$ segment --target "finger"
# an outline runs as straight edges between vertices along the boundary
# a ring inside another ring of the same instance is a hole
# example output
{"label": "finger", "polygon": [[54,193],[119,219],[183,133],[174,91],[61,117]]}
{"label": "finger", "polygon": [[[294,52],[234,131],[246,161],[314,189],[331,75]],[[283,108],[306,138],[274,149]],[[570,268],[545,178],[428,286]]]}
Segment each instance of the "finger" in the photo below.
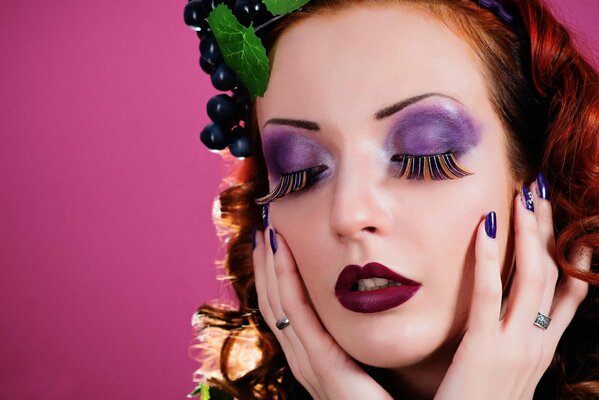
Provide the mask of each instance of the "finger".
{"label": "finger", "polygon": [[268,292],[270,304],[274,315],[277,320],[287,316],[282,309],[280,299],[280,290],[274,267],[275,260],[274,259],[274,252],[276,252],[276,243],[274,240],[274,230],[269,226],[265,231],[265,237],[266,259],[265,270],[266,284]]}
{"label": "finger", "polygon": [[[313,311],[308,302],[302,287],[301,278],[295,265],[295,261],[282,235],[274,234],[273,238],[277,241],[277,251],[275,255],[275,259],[276,265],[275,272],[281,288],[281,300],[283,309],[288,313],[291,321],[293,317],[294,325],[299,328],[310,327],[319,330],[323,330],[316,318]],[[301,335],[305,338],[310,336],[309,332]],[[297,329],[298,333],[310,329]]]}
{"label": "finger", "polygon": [[531,191],[534,195],[535,213],[538,225],[540,240],[544,247],[554,260],[555,248],[555,244],[554,229],[548,184],[543,173],[539,173],[535,181],[531,186]]}
{"label": "finger", "polygon": [[253,258],[255,282],[260,311],[263,317],[280,344],[287,361],[295,377],[308,391],[313,397],[319,394],[309,382],[304,377],[301,372],[300,364],[305,361],[305,357],[298,356],[297,352],[284,333],[276,327],[276,322],[279,316],[283,315],[283,311],[278,311],[276,315],[273,309],[273,304],[278,301],[278,287],[273,289],[272,282],[268,284],[267,263],[268,259],[272,264],[272,254],[268,256],[269,241],[265,239],[265,233],[261,231],[256,232],[255,247],[253,253]]}
{"label": "finger", "polygon": [[278,297],[278,288],[275,280],[273,283],[272,261],[273,263],[272,254],[268,250],[269,243],[265,238],[266,233],[258,231],[256,236],[256,246],[253,255],[255,282],[260,310],[265,320],[279,342],[285,354],[289,364],[294,364],[296,359],[295,352],[291,347],[281,330],[276,327],[277,320],[283,316]]}
{"label": "finger", "polygon": [[[315,377],[311,365],[311,361],[296,333],[295,316],[287,313],[281,303],[281,296],[285,289],[281,286],[275,271],[275,263],[296,262],[292,259],[281,259],[275,256],[279,251],[280,246],[273,228],[269,226],[265,235],[265,245],[268,261],[265,275],[268,288],[272,292],[270,296],[270,303],[277,320],[278,318],[287,317],[292,324],[280,330],[275,326],[271,328],[280,339],[278,340],[286,344],[283,347],[293,373],[296,378],[312,395],[322,399],[323,394],[319,392],[318,387],[311,383],[315,381]],[[294,363],[289,362],[291,357]],[[297,302],[293,298],[292,303]]]}
{"label": "finger", "polygon": [[275,318],[273,314],[268,295],[265,272],[264,270],[265,264],[265,257],[264,234],[261,230],[256,232],[255,241],[256,244],[254,249],[252,258],[253,262],[255,283],[259,308],[262,316],[271,329],[274,327]]}
{"label": "finger", "polygon": [[549,193],[545,179],[542,172],[531,186],[531,190],[535,205],[535,213],[539,234],[539,238],[541,245],[540,251],[542,256],[542,265],[545,276],[545,285],[538,311],[548,316],[552,306],[557,282],[559,274],[555,256],[555,243],[551,203],[549,200]]}
{"label": "finger", "polygon": [[475,262],[473,296],[469,319],[469,324],[471,328],[479,328],[484,330],[496,327],[499,320],[502,295],[502,288],[498,252],[498,248],[495,237],[497,230],[497,220],[495,212],[490,212],[479,225],[477,230],[475,246]]}
{"label": "finger", "polygon": [[270,210],[270,204],[263,205],[262,217],[264,230],[260,236],[261,240],[256,246],[255,254],[260,254],[262,262],[260,266],[260,271],[262,279],[262,291],[266,300],[270,315],[271,324],[269,324],[275,335],[279,335],[278,328],[276,328],[276,321],[285,316],[280,306],[278,285],[274,273],[273,262],[274,264],[273,254],[271,248],[272,245],[269,239],[269,232],[271,231],[269,214]]}
{"label": "finger", "polygon": [[[553,307],[551,313],[552,321],[549,329],[555,331],[559,338],[571,321],[579,306],[587,295],[589,287],[588,283],[568,275],[564,274],[560,282],[557,287]],[[569,261],[578,269],[584,271],[589,271],[592,258],[592,248],[581,245],[573,248],[569,254]]]}
{"label": "finger", "polygon": [[533,198],[528,196],[530,189],[525,186],[521,192],[514,198],[514,221],[515,243],[516,266],[513,283],[507,305],[505,320],[507,325],[517,330],[524,326],[532,326],[539,311],[545,314],[549,311],[540,309],[546,282],[546,269],[544,265],[546,260],[541,256],[541,246],[537,221],[533,210],[534,204]]}

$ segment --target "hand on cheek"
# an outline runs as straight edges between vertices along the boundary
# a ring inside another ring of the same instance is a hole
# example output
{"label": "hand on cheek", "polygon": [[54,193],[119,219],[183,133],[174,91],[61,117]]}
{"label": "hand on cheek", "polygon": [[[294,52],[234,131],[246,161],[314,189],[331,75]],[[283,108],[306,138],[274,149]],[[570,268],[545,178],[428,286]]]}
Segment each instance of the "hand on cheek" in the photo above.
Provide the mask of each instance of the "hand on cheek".
{"label": "hand on cheek", "polygon": [[[503,319],[499,320],[502,295],[498,246],[496,242],[494,224],[497,218],[491,213],[485,217],[478,227],[475,253],[476,259],[474,288],[467,330],[435,398],[440,399],[531,399],[539,381],[552,359],[559,340],[587,292],[588,286],[585,282],[566,276],[557,284],[558,269],[555,259],[555,246],[551,206],[545,179],[541,174],[536,182],[523,188],[514,199],[515,267],[513,282]],[[570,260],[581,269],[588,269],[590,265],[590,252],[581,251]],[[552,317],[550,326],[545,316]]]}
{"label": "hand on cheek", "polygon": [[[254,272],[260,312],[279,342],[294,376],[310,394],[315,399],[367,398],[372,399],[391,399],[391,396],[357,365],[337,344],[320,323],[305,294],[303,284],[292,254],[284,238],[275,231],[268,218],[268,206],[264,215],[265,231],[256,231],[255,244],[253,254]],[[282,323],[286,317],[290,323]]]}

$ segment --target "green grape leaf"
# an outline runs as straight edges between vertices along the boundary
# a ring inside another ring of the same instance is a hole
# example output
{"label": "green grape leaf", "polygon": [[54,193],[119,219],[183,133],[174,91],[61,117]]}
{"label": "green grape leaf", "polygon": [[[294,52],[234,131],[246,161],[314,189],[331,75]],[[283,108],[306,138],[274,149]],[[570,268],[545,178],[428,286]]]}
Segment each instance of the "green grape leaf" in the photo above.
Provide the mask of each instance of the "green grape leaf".
{"label": "green grape leaf", "polygon": [[199,383],[195,389],[191,393],[186,396],[190,398],[200,395],[200,400],[233,400],[232,396],[220,389],[214,387],[210,387],[207,383]]}
{"label": "green grape leaf", "polygon": [[230,9],[225,4],[221,4],[212,10],[208,17],[208,23],[214,35],[225,62],[236,74],[247,88],[252,97],[258,96],[262,97],[267,87],[269,76],[269,63],[264,46],[253,30],[253,25],[246,27],[239,23]]}
{"label": "green grape leaf", "polygon": [[[199,383],[194,389],[192,392],[187,395],[187,398],[192,398],[198,395],[202,395],[201,399],[204,400],[204,391],[206,391],[210,388],[208,386],[202,383]],[[209,393],[206,399],[210,400],[209,399]]]}
{"label": "green grape leaf", "polygon": [[266,6],[268,10],[274,15],[286,14],[296,10],[309,2],[311,0],[261,0]]}
{"label": "green grape leaf", "polygon": [[211,389],[210,388],[207,384],[202,384],[201,388],[200,397],[201,400],[210,400],[211,397],[210,394]]}

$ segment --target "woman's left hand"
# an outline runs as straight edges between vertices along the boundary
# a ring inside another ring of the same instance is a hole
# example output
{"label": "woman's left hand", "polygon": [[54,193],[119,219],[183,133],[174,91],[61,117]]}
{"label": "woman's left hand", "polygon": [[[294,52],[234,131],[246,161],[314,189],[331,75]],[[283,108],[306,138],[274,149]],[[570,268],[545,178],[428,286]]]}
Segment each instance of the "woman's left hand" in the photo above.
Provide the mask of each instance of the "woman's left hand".
{"label": "woman's left hand", "polygon": [[[472,302],[467,329],[450,366],[435,396],[438,400],[501,399],[532,399],[536,386],[551,362],[560,338],[589,290],[587,283],[564,274],[558,283],[558,269],[555,259],[555,243],[550,202],[538,196],[536,181],[530,188],[534,203],[534,212],[527,210],[522,201],[520,192],[514,200],[514,218],[516,269],[504,316],[499,320],[502,301],[502,288],[498,247],[496,242],[485,233],[485,220],[479,224],[475,247],[476,263]],[[587,247],[572,250],[569,261],[582,270],[589,270],[592,253]],[[533,324],[538,312],[553,318],[547,330]]]}

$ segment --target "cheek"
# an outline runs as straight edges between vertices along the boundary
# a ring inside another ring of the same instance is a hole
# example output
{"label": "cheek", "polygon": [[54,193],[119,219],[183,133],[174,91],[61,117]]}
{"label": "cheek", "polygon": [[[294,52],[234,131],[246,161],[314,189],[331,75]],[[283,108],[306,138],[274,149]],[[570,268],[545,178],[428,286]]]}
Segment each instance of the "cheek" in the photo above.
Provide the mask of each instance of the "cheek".
{"label": "cheek", "polygon": [[[339,257],[327,257],[335,252],[328,251],[334,246],[331,242],[326,211],[322,206],[323,202],[314,195],[310,200],[298,202],[276,202],[271,205],[271,221],[276,230],[285,238],[304,282],[310,294],[332,292],[337,276],[336,268]],[[311,210],[308,216],[305,210]]]}

